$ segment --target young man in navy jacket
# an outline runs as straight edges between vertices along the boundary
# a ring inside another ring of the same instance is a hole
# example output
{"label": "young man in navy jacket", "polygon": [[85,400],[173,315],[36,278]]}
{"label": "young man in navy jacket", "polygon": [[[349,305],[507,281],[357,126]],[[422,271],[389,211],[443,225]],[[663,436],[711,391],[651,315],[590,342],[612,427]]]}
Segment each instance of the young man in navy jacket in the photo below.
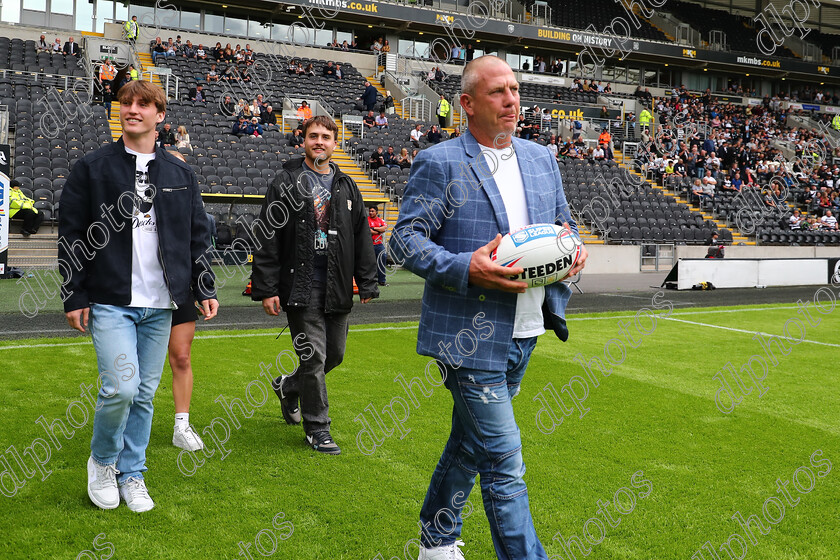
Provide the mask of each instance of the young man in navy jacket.
{"label": "young man in navy jacket", "polygon": [[195,174],[189,166],[155,145],[155,128],[165,117],[166,98],[160,87],[138,79],[121,88],[118,95],[123,135],[119,140],[83,157],[74,167],[63,190],[59,232],[59,267],[64,278],[63,294],[66,317],[70,326],[84,333],[89,326],[97,356],[100,386],[95,413],[88,470],[88,495],[93,503],[104,510],[118,507],[121,497],[132,511],[141,512],[155,507],[144,483],[145,453],[149,440],[153,411],[152,401],[162,373],[170,333],[172,310],[193,304],[192,289],[206,319],[214,317],[218,309],[213,274],[203,253],[210,247],[209,229]]}

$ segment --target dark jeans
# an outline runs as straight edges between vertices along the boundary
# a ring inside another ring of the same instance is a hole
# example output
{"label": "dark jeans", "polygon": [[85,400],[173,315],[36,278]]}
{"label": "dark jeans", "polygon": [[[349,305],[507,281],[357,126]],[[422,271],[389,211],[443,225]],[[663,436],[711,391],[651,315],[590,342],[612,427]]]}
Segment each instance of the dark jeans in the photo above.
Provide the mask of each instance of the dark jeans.
{"label": "dark jeans", "polygon": [[377,269],[378,279],[379,284],[384,284],[386,281],[385,267],[386,265],[386,253],[384,243],[380,243],[373,245],[375,253],[375,257],[377,265]]}
{"label": "dark jeans", "polygon": [[518,391],[537,338],[512,339],[505,371],[486,371],[446,366],[445,384],[452,394],[454,403],[450,436],[432,477],[420,515],[422,528],[421,543],[427,548],[451,544],[460,536],[462,524],[461,510],[479,474],[483,501],[497,558],[501,560],[546,560],[547,555],[537,536],[530,511],[526,485],[523,479],[525,468],[522,458],[520,432],[515,420],[511,400]]}
{"label": "dark jeans", "polygon": [[287,314],[291,335],[294,341],[301,333],[306,336],[298,341],[296,351],[300,359],[300,366],[283,384],[284,393],[288,396],[299,395],[303,427],[307,435],[330,428],[329,408],[325,378],[326,374],[341,363],[344,355],[349,325],[349,313],[325,315],[325,291],[323,287],[317,288],[313,285],[309,307],[301,310],[289,310]]}
{"label": "dark jeans", "polygon": [[439,115],[438,114],[439,124],[439,125],[442,130],[445,126],[447,117]]}
{"label": "dark jeans", "polygon": [[19,209],[15,215],[15,219],[20,219],[24,222],[20,230],[32,233],[36,233],[44,219],[44,214],[40,212],[37,212],[31,209]]}

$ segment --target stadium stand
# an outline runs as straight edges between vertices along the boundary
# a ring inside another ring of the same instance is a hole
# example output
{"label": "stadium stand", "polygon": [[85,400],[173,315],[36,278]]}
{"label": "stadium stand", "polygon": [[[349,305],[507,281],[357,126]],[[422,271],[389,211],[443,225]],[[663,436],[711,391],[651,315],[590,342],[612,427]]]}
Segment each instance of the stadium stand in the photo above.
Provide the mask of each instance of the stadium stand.
{"label": "stadium stand", "polygon": [[[733,14],[727,11],[708,8],[695,3],[678,0],[668,3],[667,8],[675,17],[689,24],[700,31],[704,41],[708,42],[710,31],[722,31],[726,37],[726,43],[730,50],[758,54],[762,54],[757,45],[757,32],[751,19]],[[773,56],[781,57],[798,58],[791,50],[782,45],[778,47]]]}
{"label": "stadium stand", "polygon": [[[627,18],[627,12],[621,7],[621,3],[605,2],[592,2],[588,0],[549,0],[548,4],[551,8],[553,23],[559,27],[585,30],[592,24],[599,32],[611,25],[615,18]],[[632,37],[657,41],[670,42],[666,34],[641,17],[637,16],[640,25],[639,29],[632,29]]]}

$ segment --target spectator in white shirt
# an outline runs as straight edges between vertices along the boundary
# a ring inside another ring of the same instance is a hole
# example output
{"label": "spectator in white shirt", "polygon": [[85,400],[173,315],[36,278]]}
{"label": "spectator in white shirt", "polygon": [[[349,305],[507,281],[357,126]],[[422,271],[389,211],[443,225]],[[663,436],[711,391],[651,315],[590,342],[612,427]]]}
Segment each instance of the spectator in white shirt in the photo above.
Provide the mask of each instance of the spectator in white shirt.
{"label": "spectator in white shirt", "polygon": [[420,148],[421,146],[420,142],[424,134],[421,130],[422,126],[421,124],[417,124],[414,130],[411,131],[410,136],[412,143],[415,147]]}
{"label": "spectator in white shirt", "polygon": [[801,222],[805,219],[801,215],[800,210],[796,209],[789,219],[789,225],[792,230],[797,230],[801,228]]}
{"label": "spectator in white shirt", "polygon": [[832,210],[826,210],[824,215],[820,220],[823,228],[828,230],[832,230],[834,231],[838,230],[838,223],[836,218],[832,214]]}

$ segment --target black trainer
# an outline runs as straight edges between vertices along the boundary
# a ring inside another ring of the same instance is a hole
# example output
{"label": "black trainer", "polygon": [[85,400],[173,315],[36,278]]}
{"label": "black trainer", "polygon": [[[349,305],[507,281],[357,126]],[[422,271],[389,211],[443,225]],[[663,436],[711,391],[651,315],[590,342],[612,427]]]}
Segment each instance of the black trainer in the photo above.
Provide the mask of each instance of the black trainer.
{"label": "black trainer", "polygon": [[306,443],[316,451],[327,454],[332,454],[336,455],[340,454],[341,450],[333,440],[328,430],[322,430],[306,436]]}
{"label": "black trainer", "polygon": [[286,423],[290,425],[297,425],[301,423],[301,412],[298,403],[298,396],[288,396],[283,393],[283,382],[287,376],[283,375],[272,383],[272,387],[280,400],[281,406],[281,412]]}

